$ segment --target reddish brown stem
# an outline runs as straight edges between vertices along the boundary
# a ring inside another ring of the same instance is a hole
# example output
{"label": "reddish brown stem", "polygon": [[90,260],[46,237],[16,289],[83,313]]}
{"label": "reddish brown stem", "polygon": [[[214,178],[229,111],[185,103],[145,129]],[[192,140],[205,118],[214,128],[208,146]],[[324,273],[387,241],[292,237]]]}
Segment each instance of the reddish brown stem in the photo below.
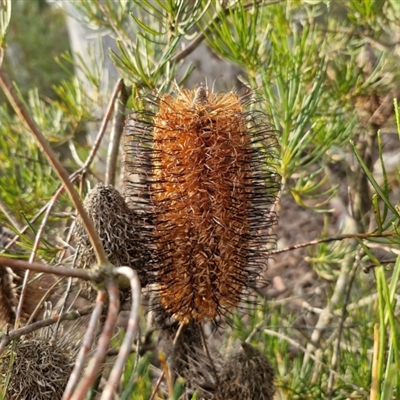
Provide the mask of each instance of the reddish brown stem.
{"label": "reddish brown stem", "polygon": [[99,273],[87,270],[66,268],[64,267],[58,267],[35,262],[31,263],[22,260],[9,258],[0,256],[0,266],[7,266],[11,268],[19,268],[39,272],[43,272],[63,276],[79,278],[85,280],[97,281],[101,278]]}
{"label": "reddish brown stem", "polygon": [[117,285],[113,280],[109,280],[107,286],[109,297],[109,305],[107,317],[101,334],[98,343],[98,347],[87,368],[84,376],[70,399],[73,400],[84,400],[97,375],[106,356],[111,338],[113,335],[119,311],[119,291]]}
{"label": "reddish brown stem", "polygon": [[88,157],[85,163],[81,169],[76,173],[86,172],[89,168],[97,152],[102,140],[108,124],[114,109],[116,100],[119,94],[124,87],[123,79],[119,79],[114,87],[111,97],[107,107],[106,113],[104,117],[98,134],[96,140]]}
{"label": "reddish brown stem", "polygon": [[152,392],[151,396],[149,400],[154,400],[155,398],[155,396],[161,383],[164,376],[164,370],[160,375]]}
{"label": "reddish brown stem", "polygon": [[131,287],[132,304],[127,328],[124,340],[120,349],[117,359],[116,359],[108,381],[101,396],[101,400],[112,399],[116,388],[120,380],[126,361],[129,356],[134,338],[138,328],[140,297],[141,288],[140,286],[140,282],[136,273],[133,269],[126,267],[119,267],[114,269],[117,273],[125,275],[129,279]]}
{"label": "reddish brown stem", "polygon": [[95,308],[92,314],[84,337],[82,343],[75,365],[70,377],[62,399],[63,400],[69,400],[72,395],[73,391],[81,376],[84,366],[87,355],[91,348],[95,335],[97,325],[103,309],[106,296],[105,291],[99,291],[97,295]]}
{"label": "reddish brown stem", "polygon": [[[32,250],[29,259],[29,263],[34,262],[39,245],[51,211],[60,193],[56,193],[48,204],[44,217],[39,228],[37,232]],[[19,321],[21,316],[23,304],[25,298],[25,294],[27,289],[27,285],[29,280],[30,271],[26,269],[24,276],[21,292],[16,312],[15,323],[14,329],[17,329],[19,325]]]}
{"label": "reddish brown stem", "polygon": [[368,239],[384,237],[388,237],[397,236],[395,232],[386,232],[384,233],[372,233],[352,234],[348,234],[338,235],[338,236],[319,239],[316,239],[308,242],[297,244],[280,249],[268,251],[268,256],[295,250],[306,247],[322,243],[326,243],[335,241],[339,241],[347,239]]}
{"label": "reddish brown stem", "polygon": [[5,347],[13,340],[42,328],[49,326],[54,324],[60,320],[74,320],[79,318],[92,312],[93,308],[93,305],[83,308],[79,310],[73,311],[67,313],[54,315],[50,318],[36,322],[34,323],[12,331],[7,334],[0,334],[0,354],[2,353]]}
{"label": "reddish brown stem", "polygon": [[114,117],[112,127],[110,138],[110,143],[108,149],[106,168],[105,184],[115,185],[116,171],[116,167],[121,138],[123,130],[125,119],[125,115],[124,111],[126,106],[126,103],[129,97],[129,92],[125,85],[122,82],[122,87],[119,93],[117,100],[117,105],[115,109]]}

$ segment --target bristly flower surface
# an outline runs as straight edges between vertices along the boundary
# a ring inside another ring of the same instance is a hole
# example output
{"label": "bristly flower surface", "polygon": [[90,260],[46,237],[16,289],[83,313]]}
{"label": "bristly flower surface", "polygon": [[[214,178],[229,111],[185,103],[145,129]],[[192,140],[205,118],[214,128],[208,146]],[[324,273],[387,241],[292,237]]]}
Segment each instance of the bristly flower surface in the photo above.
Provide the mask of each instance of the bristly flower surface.
{"label": "bristly flower surface", "polygon": [[236,93],[217,94],[201,86],[195,91],[183,90],[175,97],[165,94],[158,102],[157,109],[152,112],[133,113],[128,119],[125,128],[124,157],[125,198],[129,206],[142,211],[148,222],[147,238],[154,251],[153,269],[162,306],[179,321],[185,323],[191,320],[198,322],[224,315],[237,305],[249,288],[256,285],[261,273],[266,266],[268,245],[273,241],[269,229],[277,220],[271,208],[279,188],[279,179],[272,165],[273,151],[276,147],[274,131],[267,122],[264,114],[257,111],[247,111]]}

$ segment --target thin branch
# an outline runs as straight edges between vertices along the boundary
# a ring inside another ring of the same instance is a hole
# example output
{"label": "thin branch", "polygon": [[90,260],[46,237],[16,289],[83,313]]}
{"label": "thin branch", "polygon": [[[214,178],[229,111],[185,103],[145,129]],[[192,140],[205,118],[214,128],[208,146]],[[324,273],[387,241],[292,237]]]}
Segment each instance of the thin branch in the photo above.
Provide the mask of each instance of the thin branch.
{"label": "thin branch", "polygon": [[[172,380],[171,373],[170,373],[168,364],[164,354],[161,351],[159,354],[159,360],[161,368],[162,368],[163,374],[165,377],[169,394],[170,397],[173,397],[174,387]],[[180,331],[178,330],[179,331],[175,334],[179,336]],[[175,338],[177,337],[176,335]]]}
{"label": "thin branch", "polygon": [[395,232],[391,232],[375,233],[349,234],[345,234],[327,238],[317,239],[308,242],[297,244],[280,249],[272,250],[267,253],[269,256],[295,250],[306,247],[322,243],[326,243],[336,241],[341,241],[347,239],[367,239],[385,237],[394,237],[399,236]]}
{"label": "thin branch", "polygon": [[[29,224],[25,225],[21,230],[20,228],[20,233],[21,235],[25,233],[31,226],[47,209],[53,200],[53,198],[59,197],[63,192],[65,188],[62,184],[57,190],[54,194],[51,200],[43,206],[35,216],[31,219]],[[4,248],[5,249],[0,252],[0,254],[4,252],[4,251],[8,249],[16,243],[20,236],[16,235]],[[71,179],[71,184],[78,176],[76,175],[75,177]]]}
{"label": "thin branch", "polygon": [[[345,295],[349,280],[349,275],[353,267],[354,262],[352,252],[355,248],[357,243],[354,239],[349,244],[347,256],[342,260],[340,273],[337,279],[332,296],[318,318],[317,322],[311,335],[310,343],[307,344],[307,350],[310,350],[312,344],[318,344],[324,331],[331,323],[334,309],[341,303]],[[363,239],[371,237],[376,237],[377,234],[354,234],[351,233],[340,235],[342,237],[352,239],[359,238]],[[309,353],[304,355],[301,375],[303,378],[306,371],[309,358]],[[316,370],[312,379],[317,378],[318,373]],[[383,232],[380,236],[385,235],[389,237],[390,233],[384,234]]]}
{"label": "thin branch", "polygon": [[112,399],[116,388],[119,382],[126,362],[131,352],[132,345],[138,326],[139,315],[140,297],[141,288],[139,279],[136,273],[133,269],[126,267],[118,267],[114,269],[117,273],[125,275],[129,279],[131,287],[132,304],[127,328],[124,340],[117,358],[114,363],[110,376],[101,396],[101,400],[105,400]]}
{"label": "thin branch", "polygon": [[345,28],[337,29],[327,29],[325,28],[321,29],[319,25],[316,25],[317,28],[321,33],[325,34],[329,33],[346,35],[350,37],[354,37],[355,36],[363,39],[367,41],[375,47],[380,51],[386,51],[391,50],[400,44],[400,39],[392,42],[387,42],[383,40],[375,38],[367,34],[365,30],[361,30]]}
{"label": "thin branch", "polygon": [[119,96],[117,100],[117,106],[115,110],[112,128],[110,138],[110,143],[108,149],[106,168],[105,184],[115,185],[116,173],[116,167],[120,142],[123,130],[125,119],[125,110],[126,104],[130,94],[127,88],[121,79],[122,87],[119,93]]}
{"label": "thin branch", "polygon": [[0,355],[6,346],[13,340],[42,328],[52,325],[56,323],[60,320],[66,320],[70,321],[75,320],[83,316],[91,313],[93,309],[93,305],[77,310],[62,314],[57,314],[47,319],[38,321],[34,323],[12,331],[6,334],[0,334]]}
{"label": "thin branch", "polygon": [[72,395],[73,391],[79,380],[82,372],[84,368],[84,364],[88,353],[92,347],[93,341],[95,336],[96,328],[102,312],[104,305],[106,297],[105,291],[99,291],[97,295],[95,306],[94,310],[92,314],[81,345],[80,350],[75,363],[74,368],[71,374],[67,385],[63,395],[62,400],[68,400]]}
{"label": "thin branch", "polygon": [[101,334],[98,341],[98,346],[86,370],[86,372],[80,383],[73,394],[70,400],[84,400],[86,395],[94,381],[106,356],[110,341],[113,335],[119,311],[119,291],[117,286],[111,278],[108,282],[107,287],[109,295],[109,304],[107,317]]}
{"label": "thin branch", "polygon": [[15,111],[21,120],[25,122],[43,150],[47,158],[54,168],[65,186],[78,212],[87,231],[96,256],[97,261],[101,265],[109,265],[108,260],[100,239],[95,229],[91,220],[86,212],[78,194],[70,180],[67,172],[61,164],[45,138],[38,128],[35,122],[30,115],[25,106],[19,98],[14,88],[5,73],[3,69],[0,69],[0,85]]}
{"label": "thin branch", "polygon": [[13,268],[17,268],[29,270],[39,272],[43,272],[56,275],[71,277],[97,282],[101,280],[101,274],[90,270],[76,269],[72,269],[70,268],[53,266],[35,262],[31,263],[22,260],[9,258],[0,256],[0,266]]}
{"label": "thin branch", "polygon": [[118,96],[121,91],[125,87],[122,79],[119,79],[115,85],[104,117],[95,142],[89,155],[84,165],[81,169],[76,172],[78,174],[85,173],[89,168],[92,163],[100,145],[107,127],[110,118],[113,112],[115,103]]}
{"label": "thin branch", "polygon": [[158,379],[155,386],[149,399],[150,400],[154,400],[155,398],[155,396],[161,383],[164,376],[164,372],[163,370]]}
{"label": "thin branch", "polygon": [[[60,312],[64,312],[71,290],[73,282],[73,278],[69,277],[67,285],[65,289],[64,296],[64,298],[61,305]],[[75,269],[76,265],[76,261],[78,257],[80,251],[76,251],[74,257],[72,265],[72,268]],[[54,330],[53,337],[56,338],[60,324],[58,323],[55,328]],[[69,234],[69,238],[72,231],[72,230],[70,230]],[[75,224],[75,220],[72,225],[73,227]]]}
{"label": "thin branch", "polygon": [[[43,234],[52,209],[58,196],[54,196],[48,204],[44,217],[36,234],[35,240],[29,258],[29,263],[34,262],[41,240]],[[19,325],[19,321],[21,316],[23,304],[24,301],[30,274],[30,270],[26,270],[25,272],[20,296],[16,312],[15,323],[15,329],[17,329]]]}

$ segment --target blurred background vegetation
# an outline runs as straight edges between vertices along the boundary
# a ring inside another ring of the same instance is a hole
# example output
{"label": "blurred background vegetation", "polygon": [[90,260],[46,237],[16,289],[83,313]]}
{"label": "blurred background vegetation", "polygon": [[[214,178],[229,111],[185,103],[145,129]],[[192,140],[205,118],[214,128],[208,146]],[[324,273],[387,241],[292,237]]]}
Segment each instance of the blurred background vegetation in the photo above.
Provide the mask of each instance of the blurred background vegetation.
{"label": "blurred background vegetation", "polygon": [[[249,306],[249,312],[234,312],[230,326],[216,334],[215,345],[228,347],[234,339],[249,340],[265,352],[275,366],[278,390],[277,399],[400,399],[399,321],[398,286],[400,268],[399,253],[399,115],[395,116],[394,99],[399,97],[400,7],[398,0],[379,0],[207,1],[203,0],[105,1],[79,0],[72,2],[12,1],[11,19],[3,45],[5,55],[2,67],[13,80],[36,122],[71,173],[77,170],[90,152],[113,85],[119,75],[130,90],[126,109],[140,108],[143,96],[151,91],[156,94],[174,91],[175,80],[180,87],[194,87],[203,81],[219,90],[229,90],[243,86],[251,88],[261,100],[254,105],[265,112],[276,129],[280,147],[278,167],[283,186],[276,209],[281,221],[276,231],[278,250],[312,240],[333,238],[337,239],[275,254],[266,276],[272,284],[257,295],[257,305]],[[47,203],[60,183],[25,126],[14,114],[4,96],[0,93],[0,226],[18,232]],[[57,202],[45,232],[39,259],[53,263],[63,246],[73,209],[66,195]],[[134,399],[149,398],[149,359],[147,355],[138,363],[129,363],[125,376],[136,376],[127,385]],[[105,157],[109,141],[107,137],[94,165],[83,179],[84,188],[104,179]],[[28,258],[40,218],[20,237],[18,254]],[[72,23],[80,25],[82,50],[78,55],[71,30]]]}

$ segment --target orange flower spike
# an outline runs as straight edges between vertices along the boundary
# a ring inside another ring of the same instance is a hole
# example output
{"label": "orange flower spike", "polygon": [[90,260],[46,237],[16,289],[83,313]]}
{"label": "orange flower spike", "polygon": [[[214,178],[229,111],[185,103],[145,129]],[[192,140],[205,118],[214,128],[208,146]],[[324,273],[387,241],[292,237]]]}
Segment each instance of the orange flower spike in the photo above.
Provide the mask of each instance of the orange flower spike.
{"label": "orange flower spike", "polygon": [[[155,247],[155,277],[162,306],[179,321],[184,323],[193,320],[199,322],[206,319],[213,319],[228,312],[237,305],[248,288],[254,285],[266,263],[266,243],[271,241],[267,230],[275,221],[275,216],[269,209],[279,186],[277,177],[273,170],[263,171],[265,156],[256,147],[256,142],[264,141],[267,146],[275,145],[273,131],[259,114],[250,114],[245,111],[240,99],[235,93],[216,94],[203,87],[194,91],[182,90],[175,98],[166,94],[159,100],[159,108],[151,125],[151,144],[150,171],[141,175],[137,193],[140,198],[140,190],[149,190],[149,205],[148,210],[153,226],[151,237]],[[135,135],[130,127],[132,121],[128,121],[126,129],[127,135]],[[144,168],[138,164],[138,171]]]}

